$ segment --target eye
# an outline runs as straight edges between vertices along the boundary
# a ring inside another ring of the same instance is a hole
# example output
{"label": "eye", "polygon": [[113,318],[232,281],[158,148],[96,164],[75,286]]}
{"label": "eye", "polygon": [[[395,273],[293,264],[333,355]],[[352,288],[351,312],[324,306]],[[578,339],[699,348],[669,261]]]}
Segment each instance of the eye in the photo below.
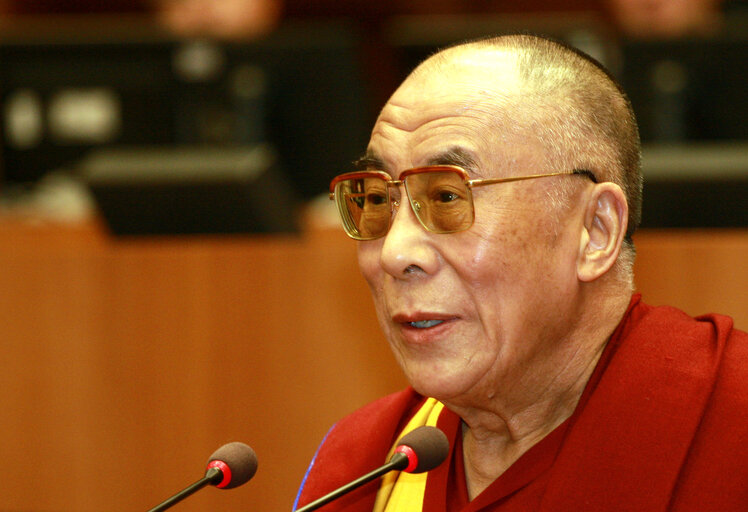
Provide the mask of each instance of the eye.
{"label": "eye", "polygon": [[454,201],[458,199],[459,199],[459,197],[456,193],[448,191],[443,191],[438,194],[438,200],[445,203]]}
{"label": "eye", "polygon": [[432,189],[429,194],[430,201],[434,204],[439,204],[444,205],[458,201],[464,198],[464,194],[451,185],[443,184]]}
{"label": "eye", "polygon": [[371,193],[366,196],[366,203],[374,205],[383,205],[386,201],[386,197],[384,194],[376,193]]}

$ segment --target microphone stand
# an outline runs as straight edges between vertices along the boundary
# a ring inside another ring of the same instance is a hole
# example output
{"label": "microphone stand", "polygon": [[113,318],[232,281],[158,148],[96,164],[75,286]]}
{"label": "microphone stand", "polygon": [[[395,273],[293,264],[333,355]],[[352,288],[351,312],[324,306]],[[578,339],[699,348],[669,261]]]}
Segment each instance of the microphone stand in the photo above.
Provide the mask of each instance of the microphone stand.
{"label": "microphone stand", "polygon": [[393,470],[401,470],[407,467],[409,463],[408,456],[397,451],[392,457],[388,463],[353,481],[310,503],[295,511],[296,512],[310,512],[359,487]]}
{"label": "microphone stand", "polygon": [[220,483],[223,477],[223,474],[221,470],[215,467],[211,467],[206,472],[205,476],[196,482],[174,495],[155,507],[149,510],[148,512],[161,512],[167,509],[186,498],[207,485],[211,484]]}

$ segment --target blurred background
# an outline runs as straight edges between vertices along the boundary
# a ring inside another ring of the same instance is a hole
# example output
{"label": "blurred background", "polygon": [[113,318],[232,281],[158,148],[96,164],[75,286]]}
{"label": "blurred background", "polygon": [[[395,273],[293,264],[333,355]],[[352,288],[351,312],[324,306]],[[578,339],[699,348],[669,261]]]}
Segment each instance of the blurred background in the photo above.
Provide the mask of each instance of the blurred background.
{"label": "blurred background", "polygon": [[260,463],[256,478],[232,492],[207,489],[177,506],[177,510],[289,510],[309,459],[334,420],[375,398],[406,385],[377,326],[366,286],[356,268],[355,245],[342,234],[326,195],[327,184],[362,153],[378,110],[414,65],[440,47],[470,38],[521,31],[551,35],[590,53],[609,67],[628,91],[641,125],[645,186],[644,226],[637,236],[636,285],[650,304],[673,304],[694,315],[719,311],[733,316],[739,328],[748,329],[748,127],[748,7],[745,2],[721,0],[529,0],[521,3],[503,0],[379,2],[319,0],[0,0],[0,327],[3,339],[0,361],[0,455],[9,462],[0,495],[0,511],[146,510],[202,476],[208,456],[223,443],[239,439],[255,447]]}

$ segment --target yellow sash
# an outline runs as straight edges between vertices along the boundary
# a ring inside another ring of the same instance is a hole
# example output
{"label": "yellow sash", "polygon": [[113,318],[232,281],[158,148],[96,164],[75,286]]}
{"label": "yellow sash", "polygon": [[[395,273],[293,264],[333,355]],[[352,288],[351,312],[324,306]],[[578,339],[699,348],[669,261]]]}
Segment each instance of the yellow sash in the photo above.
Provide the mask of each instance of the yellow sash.
{"label": "yellow sash", "polygon": [[[375,501],[373,512],[422,512],[426,483],[428,473],[422,473],[416,474],[392,471],[384,476]],[[399,441],[404,435],[421,426],[436,426],[438,418],[444,406],[434,398],[428,398],[424,404],[401,432],[395,444],[390,451],[388,458],[394,453],[394,449]]]}

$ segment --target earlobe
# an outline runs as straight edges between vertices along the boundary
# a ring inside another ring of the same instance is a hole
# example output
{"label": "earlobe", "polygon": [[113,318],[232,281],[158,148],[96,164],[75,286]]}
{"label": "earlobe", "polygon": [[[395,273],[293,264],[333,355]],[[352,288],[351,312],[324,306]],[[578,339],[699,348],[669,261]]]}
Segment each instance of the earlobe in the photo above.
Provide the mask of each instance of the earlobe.
{"label": "earlobe", "polygon": [[586,282],[592,281],[600,277],[610,270],[619,255],[627,227],[628,209],[626,198],[620,187],[614,183],[606,182],[597,185],[592,189],[588,198],[584,221],[584,228],[580,241],[580,246],[577,267],[578,280]]}

